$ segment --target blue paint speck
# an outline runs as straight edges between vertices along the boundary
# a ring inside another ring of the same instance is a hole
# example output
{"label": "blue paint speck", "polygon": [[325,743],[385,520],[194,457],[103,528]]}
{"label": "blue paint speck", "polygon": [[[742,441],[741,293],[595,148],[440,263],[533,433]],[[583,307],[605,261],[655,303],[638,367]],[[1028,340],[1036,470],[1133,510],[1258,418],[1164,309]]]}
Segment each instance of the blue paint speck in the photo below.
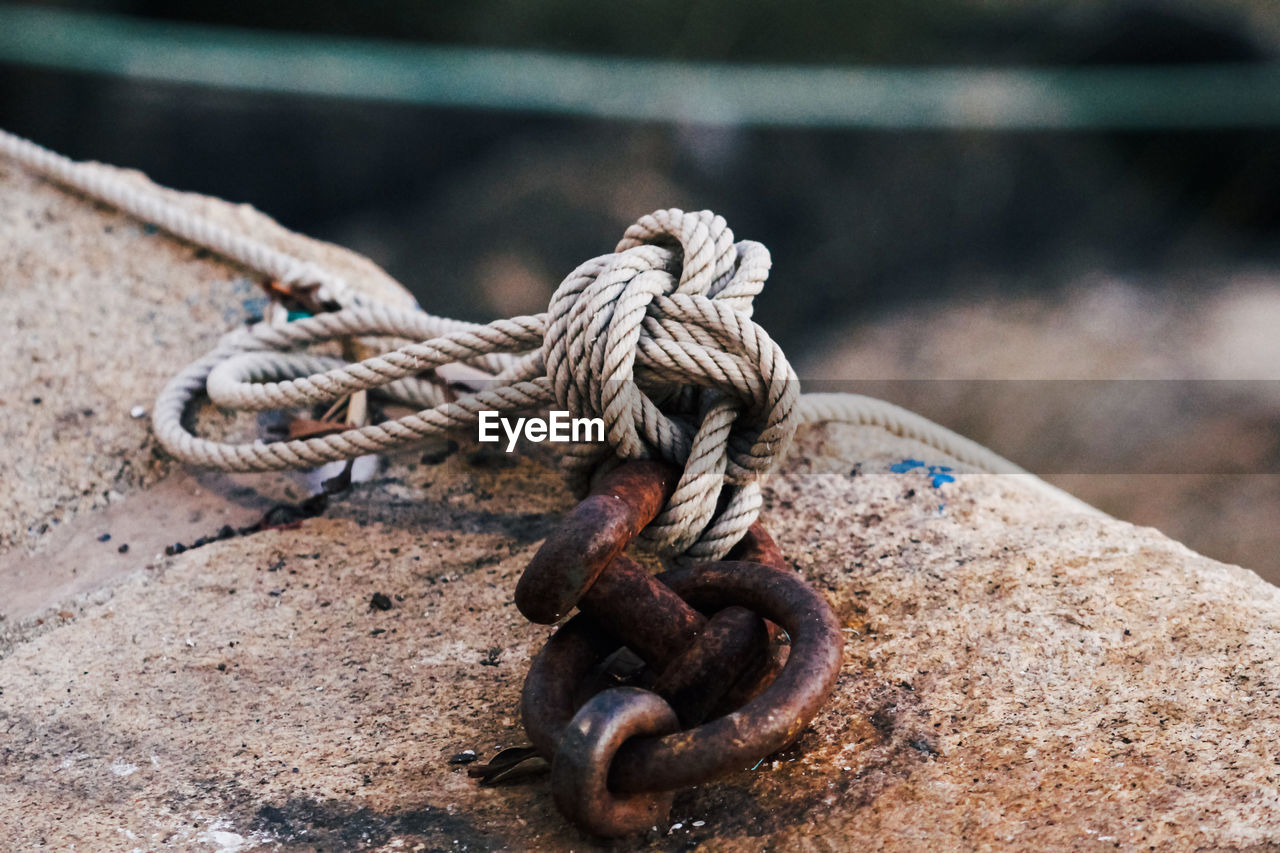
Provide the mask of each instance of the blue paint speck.
{"label": "blue paint speck", "polygon": [[905,473],[917,468],[927,468],[927,473],[931,478],[932,485],[935,489],[946,483],[955,482],[955,477],[949,472],[953,470],[951,466],[939,465],[929,465],[919,460],[909,458],[890,466],[890,471],[894,473]]}

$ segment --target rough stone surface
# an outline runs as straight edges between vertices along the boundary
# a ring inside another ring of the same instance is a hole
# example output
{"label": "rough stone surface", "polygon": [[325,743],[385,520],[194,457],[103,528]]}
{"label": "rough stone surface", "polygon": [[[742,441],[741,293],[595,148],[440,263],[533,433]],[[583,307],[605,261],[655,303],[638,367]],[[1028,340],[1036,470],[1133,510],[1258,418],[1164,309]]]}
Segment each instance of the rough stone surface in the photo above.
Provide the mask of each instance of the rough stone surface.
{"label": "rough stone surface", "polygon": [[[1271,849],[1280,844],[1280,660],[1280,592],[1250,572],[1202,558],[1153,530],[1065,511],[1011,479],[959,472],[956,482],[936,483],[925,471],[890,472],[904,457],[946,462],[884,432],[831,425],[809,430],[767,492],[766,521],[798,568],[831,599],[846,630],[846,659],[835,698],[794,748],[720,782],[677,795],[671,823],[617,848],[688,849]],[[509,601],[515,578],[571,498],[539,462],[479,451],[464,440],[455,453],[401,455],[301,525],[213,542],[168,558],[143,549],[95,595],[70,599],[39,630],[17,631],[0,667],[0,834],[9,849],[589,849],[597,844],[558,819],[544,781],[480,789],[450,757],[469,749],[482,758],[522,741],[516,701],[527,660],[549,631],[526,624]],[[83,533],[106,519],[102,491],[117,488],[121,508],[170,487],[174,504],[219,495],[238,509],[304,488],[303,480],[177,481],[127,407],[148,402],[167,373],[242,315],[239,273],[0,165],[0,257],[21,257],[2,297],[24,319],[34,305],[95,306],[4,342],[49,354],[28,378],[5,373],[3,421],[11,497],[6,503],[8,568],[60,562],[63,540],[24,532],[56,515]],[[97,324],[131,369],[89,377],[75,353]],[[54,437],[55,417],[90,393],[103,412]],[[151,282],[136,295],[103,295],[112,281]],[[62,218],[63,239],[41,242],[48,210]],[[118,478],[122,458],[144,459],[147,477]],[[59,400],[53,415],[25,400],[36,394]],[[390,610],[370,606],[375,592],[391,598]]]}
{"label": "rough stone surface", "polygon": [[[71,514],[98,508],[160,478],[170,469],[150,436],[149,411],[157,391],[175,369],[208,351],[223,332],[262,310],[266,299],[249,272],[223,263],[204,250],[173,240],[149,224],[138,222],[73,194],[56,191],[43,181],[0,158],[0,248],[0,314],[9,332],[0,342],[0,443],[9,450],[2,462],[7,499],[0,505],[0,547],[20,546],[39,551],[41,539]],[[387,299],[401,291],[369,260],[291,233],[246,205],[235,206],[198,196],[168,193],[170,198],[230,228],[252,233],[270,244],[324,264]],[[147,179],[127,173],[140,184]]]}

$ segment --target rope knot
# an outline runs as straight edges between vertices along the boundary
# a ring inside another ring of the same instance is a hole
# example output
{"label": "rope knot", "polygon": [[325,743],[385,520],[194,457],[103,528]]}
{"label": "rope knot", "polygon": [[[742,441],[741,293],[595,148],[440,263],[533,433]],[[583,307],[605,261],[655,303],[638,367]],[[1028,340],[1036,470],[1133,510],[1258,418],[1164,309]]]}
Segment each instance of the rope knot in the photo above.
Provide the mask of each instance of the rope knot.
{"label": "rope knot", "polygon": [[771,265],[768,249],[756,242],[735,240],[724,219],[708,211],[689,213],[674,208],[649,214],[628,228],[614,252],[583,263],[564,280],[550,301],[542,355],[557,404],[577,416],[602,418],[612,459],[601,460],[598,453],[571,455],[571,463],[584,471],[628,459],[657,458],[683,467],[682,478],[663,512],[643,536],[662,553],[705,559],[720,558],[738,541],[761,509],[760,482],[783,456],[796,428],[797,378],[779,347],[751,318],[753,298],[761,291]]}

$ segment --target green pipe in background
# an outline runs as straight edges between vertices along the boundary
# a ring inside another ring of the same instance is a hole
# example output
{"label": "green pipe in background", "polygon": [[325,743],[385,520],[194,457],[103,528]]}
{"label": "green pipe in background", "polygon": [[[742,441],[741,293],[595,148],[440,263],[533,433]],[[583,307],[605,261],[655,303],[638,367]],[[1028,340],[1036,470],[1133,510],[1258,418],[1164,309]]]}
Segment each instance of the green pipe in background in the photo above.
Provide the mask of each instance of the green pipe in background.
{"label": "green pipe in background", "polygon": [[919,129],[1067,130],[1280,127],[1280,63],[1129,67],[1023,68],[1006,69],[855,67],[698,63],[475,48],[399,44],[381,41],[162,22],[124,16],[0,2],[0,62],[166,83],[187,84],[266,93],[319,96],[427,106],[517,111],[608,119],[733,126]]}

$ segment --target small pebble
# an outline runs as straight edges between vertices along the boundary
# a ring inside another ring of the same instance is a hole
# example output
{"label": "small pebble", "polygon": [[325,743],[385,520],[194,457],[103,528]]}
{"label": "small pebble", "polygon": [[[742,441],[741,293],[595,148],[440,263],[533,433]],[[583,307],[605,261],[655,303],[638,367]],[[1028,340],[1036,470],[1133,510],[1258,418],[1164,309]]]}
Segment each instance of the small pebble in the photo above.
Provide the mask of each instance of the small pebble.
{"label": "small pebble", "polygon": [[371,608],[384,611],[392,609],[393,605],[392,600],[385,593],[377,592],[372,595],[370,601]]}
{"label": "small pebble", "polygon": [[450,758],[448,763],[451,765],[457,765],[468,764],[473,762],[478,759],[474,750],[468,749],[454,755]]}
{"label": "small pebble", "polygon": [[111,538],[111,533],[103,533],[97,537],[99,542],[108,542]]}
{"label": "small pebble", "polygon": [[129,545],[126,543],[122,543],[118,548],[118,553],[123,554],[127,553],[129,550]]}
{"label": "small pebble", "polygon": [[705,821],[701,820],[691,822],[691,826],[696,827],[701,827],[705,825]]}
{"label": "small pebble", "polygon": [[142,406],[134,406],[130,411],[131,418],[136,419],[140,419],[146,415],[146,409]]}

